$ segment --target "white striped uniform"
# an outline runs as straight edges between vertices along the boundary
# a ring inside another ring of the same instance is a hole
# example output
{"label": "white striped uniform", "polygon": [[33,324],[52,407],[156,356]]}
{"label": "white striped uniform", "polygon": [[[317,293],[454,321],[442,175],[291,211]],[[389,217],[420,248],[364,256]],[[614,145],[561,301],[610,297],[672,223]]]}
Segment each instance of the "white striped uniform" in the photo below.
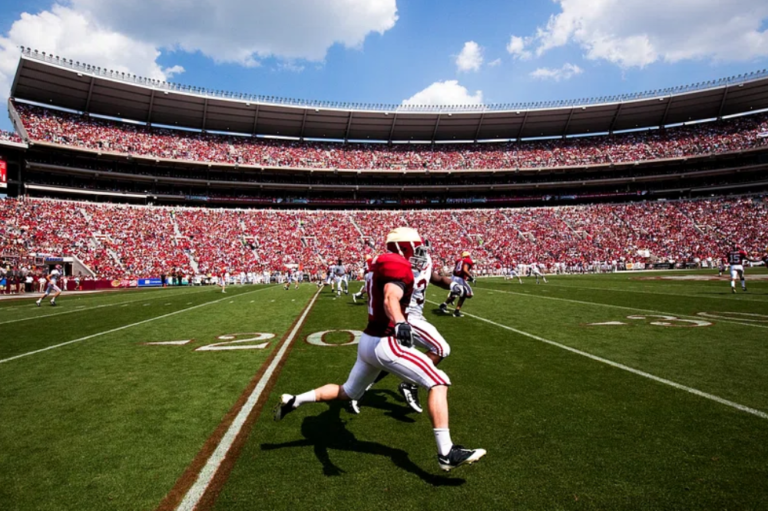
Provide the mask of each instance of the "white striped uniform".
{"label": "white striped uniform", "polygon": [[427,263],[421,271],[414,270],[414,287],[410,303],[406,310],[408,323],[413,327],[414,337],[414,343],[420,347],[434,353],[442,358],[449,356],[450,352],[450,346],[437,329],[424,318],[423,309],[426,298],[426,291],[429,285],[432,273],[433,267],[431,256],[427,253]]}

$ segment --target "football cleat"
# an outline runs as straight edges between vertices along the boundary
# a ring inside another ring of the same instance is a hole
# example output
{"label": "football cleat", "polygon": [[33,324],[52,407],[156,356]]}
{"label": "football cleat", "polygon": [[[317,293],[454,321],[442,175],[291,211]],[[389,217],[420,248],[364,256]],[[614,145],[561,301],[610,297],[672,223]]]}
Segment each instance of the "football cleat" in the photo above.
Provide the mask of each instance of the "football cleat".
{"label": "football cleat", "polygon": [[410,384],[402,381],[399,385],[398,390],[405,400],[409,407],[417,413],[422,413],[423,411],[419,401],[418,392],[418,386],[414,384]]}
{"label": "football cleat", "polygon": [[732,294],[736,294],[736,292],[735,288],[732,288]]}
{"label": "football cleat", "polygon": [[348,406],[348,411],[353,414],[357,415],[360,414],[360,409],[359,405],[358,400],[350,400]]}
{"label": "football cleat", "polygon": [[40,307],[41,306],[41,302],[39,301],[37,301],[35,302],[37,307]]}
{"label": "football cleat", "polygon": [[443,304],[440,304],[439,308],[441,312],[445,313],[449,312],[447,310],[447,304],[445,303],[441,303]]}
{"label": "football cleat", "polygon": [[55,300],[51,300],[50,303],[51,306],[56,306]]}
{"label": "football cleat", "polygon": [[486,450],[482,449],[466,449],[459,445],[453,445],[447,456],[438,455],[438,462],[442,470],[446,471],[446,472],[465,464],[472,464],[480,459],[486,454]]}
{"label": "football cleat", "polygon": [[288,394],[283,394],[281,397],[280,402],[275,406],[274,411],[274,420],[279,421],[295,409],[294,405],[296,398],[295,396]]}
{"label": "football cleat", "polygon": [[455,309],[453,313],[453,316],[458,318],[463,317],[463,315],[459,309]]}
{"label": "football cleat", "polygon": [[358,297],[359,297],[357,293],[353,294],[352,296],[354,303],[358,303],[357,302]]}

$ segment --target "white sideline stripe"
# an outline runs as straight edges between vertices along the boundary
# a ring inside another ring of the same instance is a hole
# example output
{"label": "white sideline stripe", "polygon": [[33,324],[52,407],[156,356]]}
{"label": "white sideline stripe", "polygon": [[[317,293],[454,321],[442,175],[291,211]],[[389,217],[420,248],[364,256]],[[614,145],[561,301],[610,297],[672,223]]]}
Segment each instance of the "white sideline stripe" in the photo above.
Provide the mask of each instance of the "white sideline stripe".
{"label": "white sideline stripe", "polygon": [[260,398],[268,382],[290,346],[308,314],[311,310],[321,290],[318,290],[314,295],[286,340],[283,344],[230,426],[213,453],[207,461],[195,482],[177,508],[177,511],[193,511],[199,503],[217,472],[220,466],[240,432],[246,420]]}
{"label": "white sideline stripe", "polygon": [[710,296],[672,293],[665,293],[632,289],[607,288],[574,286],[553,284],[551,282],[546,285],[549,287],[554,287],[572,289],[578,289],[626,293],[647,294],[665,296],[684,297],[700,299],[706,299],[721,300],[734,298],[736,301],[745,302],[768,303],[768,300],[758,300],[747,298],[742,294],[735,297],[731,297],[729,292],[724,294],[727,296]]}
{"label": "white sideline stripe", "polygon": [[[146,300],[147,296],[142,298],[120,302],[100,305],[89,307],[83,305],[75,307],[75,309],[49,314],[28,317],[0,322],[0,325],[8,324],[51,317],[74,313],[84,312],[97,309],[115,306],[124,306],[136,302]],[[189,294],[200,294],[200,290]],[[31,308],[31,306],[26,306],[23,308]]]}
{"label": "white sideline stripe", "polygon": [[[692,394],[753,415],[764,419],[768,419],[768,413],[739,404],[709,393],[671,381],[637,369],[582,351],[554,341],[549,340],[478,316],[464,312],[462,314],[487,323],[513,332],[518,334],[590,359],[631,373],[674,388],[685,391]],[[436,306],[437,302],[428,301]]]}
{"label": "white sideline stripe", "polygon": [[[537,298],[585,305],[619,309],[624,310],[643,312],[685,318],[701,319],[701,316],[690,315],[647,309],[594,302],[576,300],[563,298],[544,296],[532,293],[520,293],[511,291],[501,290],[490,288],[474,287],[475,290],[479,289],[508,294],[521,296],[529,298]],[[768,326],[751,323],[742,322],[737,320],[719,319],[717,321],[759,328],[768,328]]]}
{"label": "white sideline stripe", "polygon": [[[209,305],[217,303],[227,298],[207,302],[159,316],[109,330],[80,338],[55,345],[0,360],[0,364],[5,363],[22,358],[47,351],[51,350],[71,344],[87,340],[126,329],[158,320]],[[270,286],[241,294],[240,296],[251,294],[269,289],[276,286]]]}

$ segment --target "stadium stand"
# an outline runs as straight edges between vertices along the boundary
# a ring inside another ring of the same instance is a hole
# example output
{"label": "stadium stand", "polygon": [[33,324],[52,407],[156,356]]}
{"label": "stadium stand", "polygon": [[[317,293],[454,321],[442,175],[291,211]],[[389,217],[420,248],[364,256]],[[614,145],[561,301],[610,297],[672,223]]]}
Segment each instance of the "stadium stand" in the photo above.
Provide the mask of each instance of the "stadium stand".
{"label": "stadium stand", "polygon": [[101,278],[150,277],[171,271],[181,271],[188,275],[214,273],[226,269],[234,273],[245,272],[283,271],[286,264],[301,264],[309,274],[317,275],[339,256],[347,263],[359,266],[365,253],[376,253],[387,230],[395,226],[412,225],[435,245],[435,258],[441,265],[450,265],[458,252],[471,249],[480,274],[492,274],[514,265],[540,262],[549,270],[586,271],[626,263],[719,261],[732,242],[737,242],[754,255],[763,251],[768,244],[768,199],[754,196],[738,198],[561,207],[478,210],[334,211],[179,208],[91,203],[42,199],[0,200],[0,253],[75,255]]}

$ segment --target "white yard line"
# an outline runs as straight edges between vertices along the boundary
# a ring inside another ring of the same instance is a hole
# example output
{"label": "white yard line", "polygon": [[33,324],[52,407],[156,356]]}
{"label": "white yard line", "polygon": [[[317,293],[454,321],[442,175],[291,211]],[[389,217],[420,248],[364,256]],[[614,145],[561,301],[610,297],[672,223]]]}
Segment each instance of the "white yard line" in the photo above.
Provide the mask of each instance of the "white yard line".
{"label": "white yard line", "polygon": [[[668,312],[634,307],[600,303],[546,296],[539,295],[534,293],[520,293],[511,291],[501,290],[490,288],[475,287],[474,289],[480,289],[486,291],[515,295],[530,298],[536,298],[584,305],[618,309],[639,312],[643,312],[685,318],[701,319],[701,316],[689,315],[673,312]],[[759,328],[768,328],[768,326],[742,322],[737,320],[719,319],[717,321]]]}
{"label": "white yard line", "polygon": [[[220,299],[208,302],[183,309],[145,320],[112,329],[80,338],[55,345],[25,353],[8,358],[0,360],[0,364],[5,363],[22,358],[72,344],[80,342],[123,330],[172,316],[178,314],[210,305],[220,302],[226,299],[230,299],[230,297],[226,297]],[[277,286],[269,286],[271,287],[262,288],[237,295],[235,298],[266,290]]]}
{"label": "white yard line", "polygon": [[197,478],[195,482],[177,508],[177,511],[192,511],[199,503],[245,423],[258,401],[277,367],[285,356],[296,335],[303,325],[304,321],[311,310],[321,290],[318,290],[314,295],[286,340],[281,347],[243,406],[224,435],[213,453],[209,458]]}
{"label": "white yard line", "polygon": [[[67,310],[55,313],[33,316],[0,322],[1,325],[40,319],[57,316],[74,313],[78,313],[103,308],[124,305],[148,299],[149,298],[145,296],[139,299],[125,301],[121,302],[99,305],[91,307],[83,306],[78,306],[73,310]],[[199,291],[198,291],[188,293],[189,295],[201,293]],[[168,295],[161,298],[169,299]],[[178,295],[182,296],[184,295],[180,294]]]}
{"label": "white yard line", "polygon": [[749,294],[743,294],[740,290],[736,297],[732,296],[730,290],[722,296],[707,296],[686,294],[670,293],[664,293],[652,291],[647,291],[632,289],[607,288],[560,285],[549,282],[545,286],[550,287],[573,289],[578,289],[627,293],[645,294],[667,296],[721,300],[732,299],[741,302],[751,302],[764,303],[768,304],[768,300],[757,300],[748,298]]}
{"label": "white yard line", "polygon": [[[473,314],[462,312],[463,315],[467,316],[492,325],[538,341],[616,368],[689,393],[753,415],[764,419],[768,419],[768,413],[739,404],[709,393],[671,381],[637,369],[588,353],[557,342],[553,341],[478,316]],[[437,305],[437,302],[430,301],[428,302]]]}

